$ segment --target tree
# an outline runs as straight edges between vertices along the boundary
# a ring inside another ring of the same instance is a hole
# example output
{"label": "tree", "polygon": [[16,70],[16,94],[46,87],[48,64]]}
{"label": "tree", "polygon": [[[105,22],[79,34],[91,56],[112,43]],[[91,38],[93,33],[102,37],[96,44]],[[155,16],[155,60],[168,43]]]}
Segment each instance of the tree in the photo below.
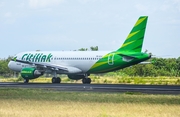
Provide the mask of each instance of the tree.
{"label": "tree", "polygon": [[[91,46],[90,49],[92,51],[98,51],[98,46]],[[77,50],[79,51],[88,51],[88,48],[81,48],[79,49]]]}
{"label": "tree", "polygon": [[92,45],[91,48],[90,46],[91,51],[98,51],[98,46],[93,47]]}
{"label": "tree", "polygon": [[89,49],[85,48],[82,48],[78,49],[78,51],[87,51]]}
{"label": "tree", "polygon": [[12,72],[8,67],[8,64],[12,57],[8,57],[7,59],[1,59],[0,62],[0,75],[6,77],[7,77],[13,74],[13,70]]}

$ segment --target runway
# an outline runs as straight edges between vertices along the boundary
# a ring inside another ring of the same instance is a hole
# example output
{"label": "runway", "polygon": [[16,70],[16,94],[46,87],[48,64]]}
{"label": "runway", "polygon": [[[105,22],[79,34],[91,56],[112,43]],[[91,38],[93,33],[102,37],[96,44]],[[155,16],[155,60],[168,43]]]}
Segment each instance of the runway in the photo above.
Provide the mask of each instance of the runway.
{"label": "runway", "polygon": [[49,89],[53,89],[59,91],[81,91],[98,92],[117,92],[121,93],[126,92],[139,92],[143,93],[158,94],[180,94],[180,86],[176,85],[139,85],[121,84],[88,84],[66,83],[57,84],[45,83],[32,83],[26,84],[22,83],[6,82],[0,82],[0,88],[4,87],[9,88],[7,87],[16,88],[36,88]]}

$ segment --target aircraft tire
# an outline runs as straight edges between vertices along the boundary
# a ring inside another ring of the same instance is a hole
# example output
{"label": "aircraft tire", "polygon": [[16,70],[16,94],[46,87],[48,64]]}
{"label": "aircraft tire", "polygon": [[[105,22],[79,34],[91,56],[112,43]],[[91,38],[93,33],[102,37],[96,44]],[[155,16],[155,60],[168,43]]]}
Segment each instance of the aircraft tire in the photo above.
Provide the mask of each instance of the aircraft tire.
{"label": "aircraft tire", "polygon": [[52,79],[52,83],[56,83],[56,77],[53,77]]}
{"label": "aircraft tire", "polygon": [[58,76],[56,79],[56,83],[60,83],[61,81],[61,80]]}
{"label": "aircraft tire", "polygon": [[91,82],[91,78],[87,78],[87,83],[90,84]]}
{"label": "aircraft tire", "polygon": [[83,84],[90,84],[91,83],[91,79],[89,78],[83,78],[82,81]]}
{"label": "aircraft tire", "polygon": [[60,83],[61,81],[61,80],[58,76],[57,78],[55,77],[52,78],[52,83]]}
{"label": "aircraft tire", "polygon": [[82,81],[83,84],[86,84],[86,78],[83,78]]}

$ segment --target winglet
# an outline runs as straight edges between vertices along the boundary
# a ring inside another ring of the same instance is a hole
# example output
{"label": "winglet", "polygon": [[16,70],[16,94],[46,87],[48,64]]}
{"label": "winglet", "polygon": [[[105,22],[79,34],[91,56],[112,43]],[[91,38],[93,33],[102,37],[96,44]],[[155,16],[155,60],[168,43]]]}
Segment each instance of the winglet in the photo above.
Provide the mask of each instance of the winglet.
{"label": "winglet", "polygon": [[123,44],[117,51],[128,51],[137,52],[141,52],[143,43],[144,37],[146,26],[147,21],[148,17],[149,16],[143,16],[139,17],[139,18],[135,24],[133,28],[127,37],[124,43]]}

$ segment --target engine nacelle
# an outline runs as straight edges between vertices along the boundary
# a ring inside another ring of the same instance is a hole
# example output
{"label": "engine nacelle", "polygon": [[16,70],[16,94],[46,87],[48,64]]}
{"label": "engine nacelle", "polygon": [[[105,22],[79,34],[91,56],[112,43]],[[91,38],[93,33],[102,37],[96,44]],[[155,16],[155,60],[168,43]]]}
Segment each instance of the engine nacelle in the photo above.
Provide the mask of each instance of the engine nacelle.
{"label": "engine nacelle", "polygon": [[37,78],[43,74],[37,70],[35,69],[37,68],[23,68],[21,71],[21,76],[25,79],[33,79]]}
{"label": "engine nacelle", "polygon": [[78,80],[84,78],[86,77],[83,75],[68,75],[68,78],[75,80]]}

